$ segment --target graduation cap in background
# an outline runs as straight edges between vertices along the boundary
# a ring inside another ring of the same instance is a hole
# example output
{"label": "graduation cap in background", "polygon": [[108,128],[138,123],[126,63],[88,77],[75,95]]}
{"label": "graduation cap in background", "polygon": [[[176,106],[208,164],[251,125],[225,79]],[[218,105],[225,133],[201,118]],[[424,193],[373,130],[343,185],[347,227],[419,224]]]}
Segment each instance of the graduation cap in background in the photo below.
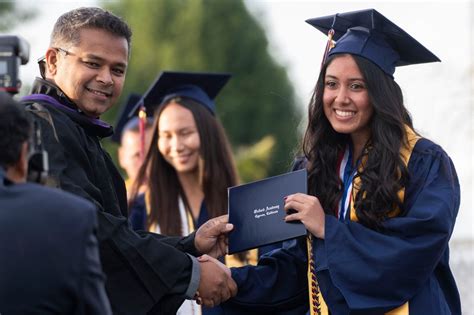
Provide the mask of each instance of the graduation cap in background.
{"label": "graduation cap in background", "polygon": [[190,72],[163,71],[140,100],[131,111],[132,116],[144,104],[148,115],[152,115],[153,109],[171,99],[177,97],[186,97],[192,99],[202,105],[215,115],[215,106],[214,99],[232,76],[227,73],[212,73]]}
{"label": "graduation cap in background", "polygon": [[141,99],[141,95],[134,93],[130,93],[125,103],[123,103],[120,109],[120,112],[117,119],[115,124],[114,133],[111,138],[111,140],[117,143],[121,142],[122,133],[126,124],[130,122],[130,120],[135,120],[139,118],[133,115],[130,118],[130,113],[132,110]]}
{"label": "graduation cap in background", "polygon": [[141,95],[135,93],[131,93],[128,97],[126,102],[123,104],[115,126],[115,131],[111,138],[111,140],[119,144],[121,143],[121,139],[123,134],[126,130],[138,130],[140,141],[140,158],[143,160],[145,156],[145,146],[146,128],[152,124],[152,120],[147,117],[144,107],[140,105],[138,116],[136,116],[131,112],[136,110],[136,106],[141,104]]}
{"label": "graduation cap in background", "polygon": [[[324,64],[326,56],[337,54],[347,53],[357,55],[365,58],[371,61],[378,66],[387,74],[392,77],[395,71],[395,67],[399,66],[440,61],[440,59],[402,29],[396,25],[374,9],[367,9],[314,18],[305,21],[329,36],[328,44],[323,61]],[[332,39],[336,41],[334,45]]]}

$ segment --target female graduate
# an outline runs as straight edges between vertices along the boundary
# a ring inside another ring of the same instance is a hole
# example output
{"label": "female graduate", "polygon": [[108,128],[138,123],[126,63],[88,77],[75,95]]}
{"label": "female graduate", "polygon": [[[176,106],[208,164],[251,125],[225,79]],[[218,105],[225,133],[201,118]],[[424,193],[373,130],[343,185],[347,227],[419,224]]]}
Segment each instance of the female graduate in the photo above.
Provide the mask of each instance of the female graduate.
{"label": "female graduate", "polygon": [[[137,185],[145,184],[147,188],[144,195],[136,194],[137,186],[133,194],[130,219],[134,227],[168,235],[186,235],[196,229],[209,219],[227,213],[227,188],[237,184],[237,175],[230,147],[223,128],[215,114],[214,98],[230,78],[229,74],[172,72],[163,72],[144,97],[144,105],[148,107],[156,106],[151,144],[137,178]],[[257,254],[255,250],[225,257],[226,266],[240,266],[250,263],[257,264]],[[177,314],[200,314],[200,307],[195,302],[186,301]],[[203,309],[203,314],[220,314],[220,309]]]}
{"label": "female graduate", "polygon": [[[308,230],[308,237],[287,243],[284,248],[260,259],[258,267],[232,268],[232,276],[238,285],[239,294],[229,302],[261,312],[294,308],[301,301],[303,293],[309,297],[308,314],[461,314],[459,294],[449,266],[449,240],[453,231],[460,200],[460,192],[457,175],[451,160],[441,147],[416,133],[408,112],[404,105],[401,90],[392,77],[396,66],[436,61],[440,60],[409,35],[375,10],[365,10],[312,19],[306,21],[323,32],[334,36],[335,44],[324,61],[309,107],[309,121],[303,141],[304,159],[299,161],[295,168],[306,168],[308,172],[308,194],[296,194],[285,197],[285,210],[295,210],[286,216],[286,221],[301,221]],[[330,38],[328,42],[328,50],[334,44]],[[289,309],[285,314],[293,314]]]}

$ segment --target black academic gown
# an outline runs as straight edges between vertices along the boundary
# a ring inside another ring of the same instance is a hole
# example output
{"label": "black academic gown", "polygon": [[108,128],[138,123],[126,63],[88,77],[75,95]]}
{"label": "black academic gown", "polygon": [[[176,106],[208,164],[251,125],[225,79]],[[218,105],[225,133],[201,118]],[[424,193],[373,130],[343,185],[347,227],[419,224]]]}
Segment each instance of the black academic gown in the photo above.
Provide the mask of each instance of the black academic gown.
{"label": "black academic gown", "polygon": [[[146,232],[135,232],[130,228],[127,218],[127,205],[125,184],[108,153],[101,147],[100,139],[112,135],[112,128],[100,120],[89,118],[77,111],[77,107],[53,84],[37,77],[31,94],[23,99],[25,104],[39,103],[49,112],[52,122],[42,119],[38,119],[41,125],[43,142],[49,155],[51,175],[60,188],[90,200],[96,204],[99,209],[98,219],[99,223],[98,237],[103,268],[107,278],[106,287],[114,314],[173,314],[184,299],[183,295],[189,285],[192,269],[192,262],[184,251],[197,255],[194,245],[194,235],[182,238],[168,237]],[[35,109],[31,109],[40,117],[44,117]]]}
{"label": "black academic gown", "polygon": [[112,314],[105,290],[104,279],[100,263],[98,244],[95,233],[97,229],[96,209],[93,204],[72,194],[30,183],[14,184],[6,179],[3,169],[0,167],[0,314],[10,315],[33,314],[62,314],[103,315]]}
{"label": "black academic gown", "polygon": [[[316,239],[313,243],[313,252],[316,262],[316,271],[322,294],[332,314],[383,314],[409,301],[409,314],[461,314],[460,300],[456,284],[449,266],[449,251],[448,242],[452,234],[460,200],[460,189],[455,169],[450,159],[442,149],[427,139],[419,139],[408,162],[408,170],[411,176],[405,190],[404,213],[385,222],[385,232],[377,232],[351,220],[342,222],[330,215],[326,215],[324,240]],[[238,295],[229,303],[245,306],[252,310],[248,314],[260,314],[259,309],[271,310],[273,305],[279,305],[280,310],[286,307],[297,298],[301,288],[307,290],[306,269],[307,264],[306,243],[304,238],[288,242],[284,249],[276,251],[260,260],[258,267],[247,267],[232,269],[232,275],[239,287]],[[284,314],[299,314],[289,311]]]}

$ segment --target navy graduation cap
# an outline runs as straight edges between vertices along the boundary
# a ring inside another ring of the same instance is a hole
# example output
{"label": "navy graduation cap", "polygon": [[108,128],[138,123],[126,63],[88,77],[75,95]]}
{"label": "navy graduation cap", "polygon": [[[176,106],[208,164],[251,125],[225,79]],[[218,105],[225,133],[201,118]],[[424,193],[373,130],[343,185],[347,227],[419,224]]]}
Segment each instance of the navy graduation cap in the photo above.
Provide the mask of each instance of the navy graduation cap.
{"label": "navy graduation cap", "polygon": [[175,97],[186,97],[192,99],[206,107],[214,116],[215,112],[215,106],[214,99],[230,78],[232,75],[225,73],[209,73],[187,72],[163,71],[144,95],[141,101],[137,104],[133,110],[134,113],[142,104],[146,107],[148,112],[159,105]]}
{"label": "navy graduation cap", "polygon": [[131,111],[135,108],[136,104],[140,101],[141,95],[134,93],[130,93],[128,97],[126,102],[122,104],[121,108],[120,113],[116,122],[114,130],[114,134],[112,135],[111,140],[117,143],[120,143],[123,130],[127,124],[133,121],[137,121],[136,123],[138,124],[138,117],[136,116],[130,115]]}
{"label": "navy graduation cap", "polygon": [[385,73],[392,77],[395,71],[395,67],[399,66],[440,61],[440,59],[402,29],[396,25],[374,9],[367,9],[314,18],[305,21],[327,35],[331,29],[334,30],[334,34],[335,46],[329,51],[328,56],[336,54],[347,53],[361,56],[371,61],[381,68]]}

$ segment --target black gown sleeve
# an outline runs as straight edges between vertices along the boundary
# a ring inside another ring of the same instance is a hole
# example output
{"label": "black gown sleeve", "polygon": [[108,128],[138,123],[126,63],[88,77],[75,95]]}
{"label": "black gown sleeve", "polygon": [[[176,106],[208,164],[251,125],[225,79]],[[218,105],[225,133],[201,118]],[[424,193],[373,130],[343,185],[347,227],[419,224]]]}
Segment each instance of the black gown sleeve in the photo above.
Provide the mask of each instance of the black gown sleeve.
{"label": "black gown sleeve", "polygon": [[[102,265],[107,278],[106,287],[114,314],[134,314],[145,313],[160,303],[159,309],[173,308],[181,303],[191,277],[192,261],[184,251],[197,255],[194,245],[194,235],[182,238],[178,237],[165,237],[157,234],[144,232],[137,233],[132,230],[127,219],[119,205],[120,198],[125,196],[118,196],[113,181],[117,181],[117,176],[112,179],[108,154],[103,151],[97,138],[89,136],[85,130],[66,117],[62,116],[51,109],[54,125],[43,119],[39,119],[41,126],[43,143],[49,155],[50,174],[59,184],[59,188],[92,201],[98,208],[98,237]],[[124,187],[123,180],[119,177],[120,183]]]}

